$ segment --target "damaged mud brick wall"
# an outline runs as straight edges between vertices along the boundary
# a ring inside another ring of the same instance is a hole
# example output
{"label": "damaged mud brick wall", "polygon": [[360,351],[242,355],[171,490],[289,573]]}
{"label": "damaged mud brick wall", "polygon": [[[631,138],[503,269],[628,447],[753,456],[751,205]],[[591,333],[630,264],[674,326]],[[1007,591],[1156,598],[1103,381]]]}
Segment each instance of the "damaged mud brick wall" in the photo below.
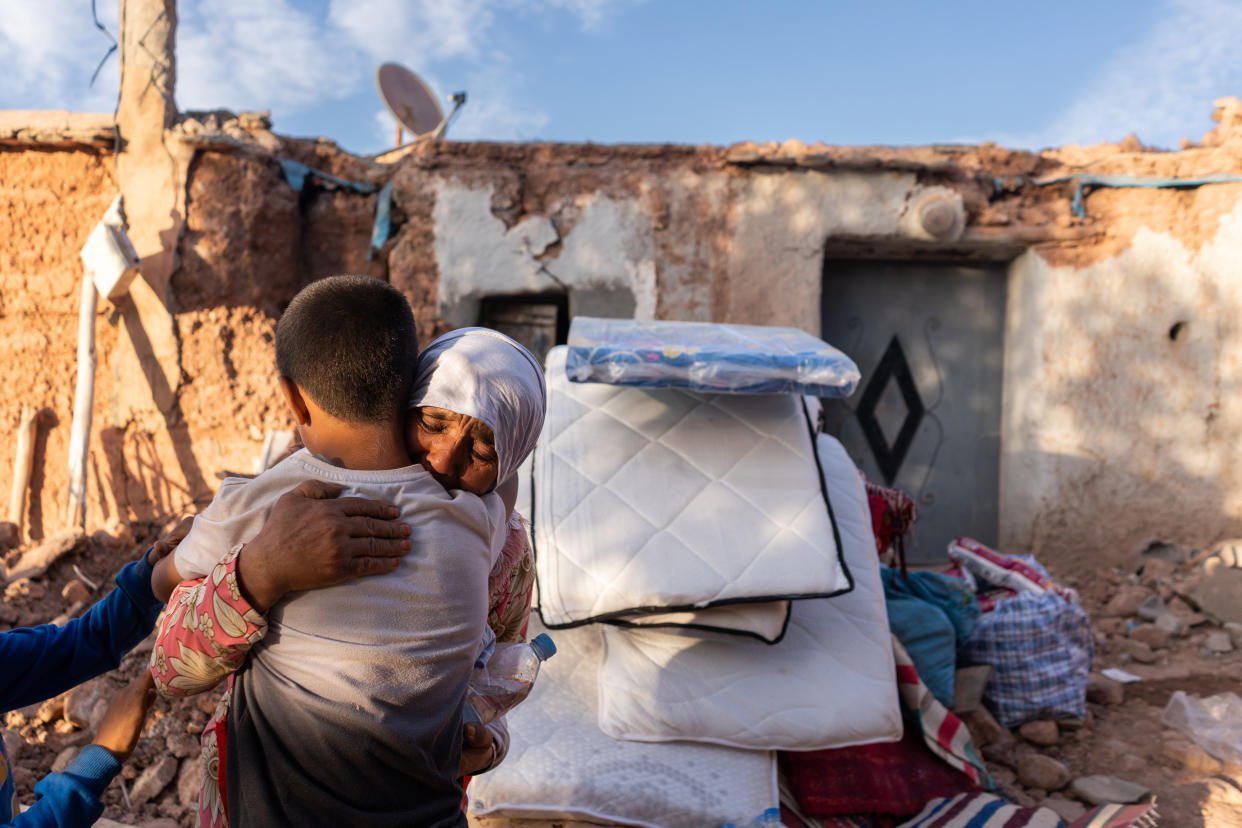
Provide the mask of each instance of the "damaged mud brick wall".
{"label": "damaged mud brick wall", "polygon": [[[1001,456],[1001,545],[1006,552],[1031,552],[1057,567],[1123,561],[1144,538],[1157,535],[1200,547],[1242,530],[1242,395],[1234,382],[1242,355],[1242,289],[1229,272],[1242,250],[1242,185],[1216,184],[1195,189],[1092,189],[1085,198],[1085,218],[1074,215],[1074,183],[1044,183],[1083,172],[1181,179],[1242,169],[1242,140],[1232,108],[1222,107],[1221,126],[1200,144],[1177,152],[1148,151],[1136,142],[1025,154],[992,146],[903,148],[744,144],[732,147],[541,145],[436,142],[365,160],[325,142],[275,136],[263,115],[218,112],[181,114],[164,139],[185,149],[184,219],[174,238],[164,300],[178,358],[166,406],[125,405],[136,375],[126,360],[127,319],[102,302],[95,425],[91,446],[89,525],[148,518],[192,507],[210,495],[223,471],[251,471],[265,430],[289,426],[272,378],[274,321],[298,288],[332,272],[361,272],[392,281],[414,306],[423,344],[447,328],[476,323],[484,298],[545,294],[565,298],[571,314],[791,325],[818,333],[825,258],[1004,262],[1008,273]],[[54,412],[39,432],[30,531],[50,533],[60,528],[74,359],[79,247],[119,187],[110,151],[44,135],[0,149],[5,202],[0,208],[0,323],[10,380],[0,436],[11,447],[23,402]],[[377,199],[313,176],[296,192],[282,174],[282,158],[373,189],[392,181],[392,233],[371,261],[367,257]]]}

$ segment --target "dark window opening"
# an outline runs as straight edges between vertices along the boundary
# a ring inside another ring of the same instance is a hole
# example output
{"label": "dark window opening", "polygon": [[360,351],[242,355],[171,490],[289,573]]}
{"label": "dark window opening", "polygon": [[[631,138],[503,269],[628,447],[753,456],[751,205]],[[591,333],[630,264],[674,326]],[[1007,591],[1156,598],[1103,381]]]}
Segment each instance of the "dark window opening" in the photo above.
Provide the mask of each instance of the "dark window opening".
{"label": "dark window opening", "polygon": [[567,342],[569,323],[568,296],[561,294],[525,294],[527,295],[485,297],[480,306],[479,325],[501,331],[527,348],[542,364],[550,347]]}

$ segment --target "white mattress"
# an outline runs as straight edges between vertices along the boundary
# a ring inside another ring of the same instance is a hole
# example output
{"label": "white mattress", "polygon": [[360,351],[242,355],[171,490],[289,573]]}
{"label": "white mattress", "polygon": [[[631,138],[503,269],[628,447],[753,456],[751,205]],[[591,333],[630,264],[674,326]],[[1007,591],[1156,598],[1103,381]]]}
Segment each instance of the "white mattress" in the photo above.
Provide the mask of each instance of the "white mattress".
{"label": "white mattress", "polygon": [[753,749],[813,750],[900,739],[902,726],[893,656],[876,551],[865,494],[855,466],[838,440],[819,434],[820,459],[835,509],[846,561],[855,579],[855,590],[843,596],[794,602],[788,631],[779,643],[769,646],[745,639],[696,638],[654,630],[604,628],[604,654],[599,673],[600,729],[617,738],[646,741],[692,740]]}
{"label": "white mattress", "polygon": [[[783,636],[788,624],[791,601],[728,604],[701,610],[672,613],[636,613],[617,616],[605,622],[621,626],[652,626],[691,632],[699,631],[732,635],[744,635],[769,643],[775,643]],[[532,512],[531,483],[532,458],[528,457],[518,471],[519,487],[516,509],[529,523]],[[812,398],[812,418],[817,417],[818,401]]]}
{"label": "white mattress", "polygon": [[815,461],[809,416],[801,398],[788,395],[712,395],[672,389],[643,389],[567,381],[564,347],[550,350],[547,361],[548,415],[533,461],[532,515],[540,611],[546,626],[558,628],[645,611],[668,613],[739,602],[829,596],[847,592],[852,585],[838,548],[832,510]]}
{"label": "white mattress", "polygon": [[[770,753],[688,743],[648,744],[613,740],[598,729],[596,691],[600,643],[599,627],[594,626],[551,632],[559,652],[542,667],[530,696],[506,716],[511,736],[510,752],[499,768],[473,779],[468,789],[470,814],[515,818],[592,820],[653,828],[701,828],[749,818],[778,803],[775,756]],[[532,616],[530,636],[544,631],[537,618]]]}

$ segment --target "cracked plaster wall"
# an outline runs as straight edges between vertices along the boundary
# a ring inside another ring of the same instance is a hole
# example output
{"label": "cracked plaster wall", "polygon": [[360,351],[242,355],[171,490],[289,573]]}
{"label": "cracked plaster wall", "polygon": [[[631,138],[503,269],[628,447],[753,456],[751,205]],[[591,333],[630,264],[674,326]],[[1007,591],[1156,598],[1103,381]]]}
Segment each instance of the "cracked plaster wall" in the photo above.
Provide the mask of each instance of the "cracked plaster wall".
{"label": "cracked plaster wall", "polygon": [[[1236,264],[1242,259],[1242,201],[1233,196],[1235,207],[1221,217],[1217,233],[1196,250],[1168,233],[1141,226],[1128,246],[1115,256],[1082,267],[1052,266],[1036,251],[1024,254],[1011,265],[1007,319],[1001,474],[1001,546],[1009,552],[1028,552],[1063,565],[1122,564],[1146,539],[1159,538],[1202,547],[1242,531],[1242,289]],[[1170,208],[1182,198],[1167,192],[1163,199]]]}
{"label": "cracked plaster wall", "polygon": [[[571,232],[562,239],[550,217],[528,216],[509,228],[492,213],[493,187],[468,187],[451,181],[439,181],[435,188],[435,253],[439,272],[438,313],[450,328],[478,323],[480,301],[483,297],[529,293],[565,293],[569,298],[571,315],[631,316],[654,319],[656,300],[654,249],[651,222],[639,203],[614,199],[596,192],[578,197],[574,206],[579,214]],[[549,249],[559,241],[559,248],[549,255]]]}
{"label": "cracked plaster wall", "polygon": [[[802,172],[746,176],[688,174],[672,181],[646,179],[629,199],[588,192],[573,199],[575,219],[563,237],[551,216],[528,215],[509,227],[493,213],[494,187],[444,178],[435,183],[434,225],[439,314],[450,327],[476,324],[481,297],[548,292],[568,294],[571,315],[708,320],[788,325],[818,333],[824,242],[833,235],[888,237],[906,233],[901,219],[908,199],[917,188],[913,173],[837,173]],[[694,231],[696,223],[712,229],[707,234]]]}

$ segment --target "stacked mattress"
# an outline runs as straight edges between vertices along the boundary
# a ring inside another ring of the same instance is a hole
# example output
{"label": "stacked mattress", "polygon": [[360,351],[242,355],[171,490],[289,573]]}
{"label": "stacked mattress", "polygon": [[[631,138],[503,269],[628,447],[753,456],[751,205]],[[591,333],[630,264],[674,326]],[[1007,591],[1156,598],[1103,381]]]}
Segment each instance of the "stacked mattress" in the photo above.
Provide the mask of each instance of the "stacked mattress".
{"label": "stacked mattress", "polygon": [[604,820],[631,825],[701,826],[748,819],[777,803],[774,751],[819,749],[899,739],[901,724],[892,654],[867,503],[858,472],[837,440],[814,432],[814,402],[792,394],[749,395],[569,382],[563,346],[547,356],[548,418],[537,449],[522,474],[521,508],[529,519],[536,557],[538,628],[549,629],[561,652],[545,665],[530,697],[510,714],[511,755],[499,768],[473,781],[469,792],[474,813]]}

